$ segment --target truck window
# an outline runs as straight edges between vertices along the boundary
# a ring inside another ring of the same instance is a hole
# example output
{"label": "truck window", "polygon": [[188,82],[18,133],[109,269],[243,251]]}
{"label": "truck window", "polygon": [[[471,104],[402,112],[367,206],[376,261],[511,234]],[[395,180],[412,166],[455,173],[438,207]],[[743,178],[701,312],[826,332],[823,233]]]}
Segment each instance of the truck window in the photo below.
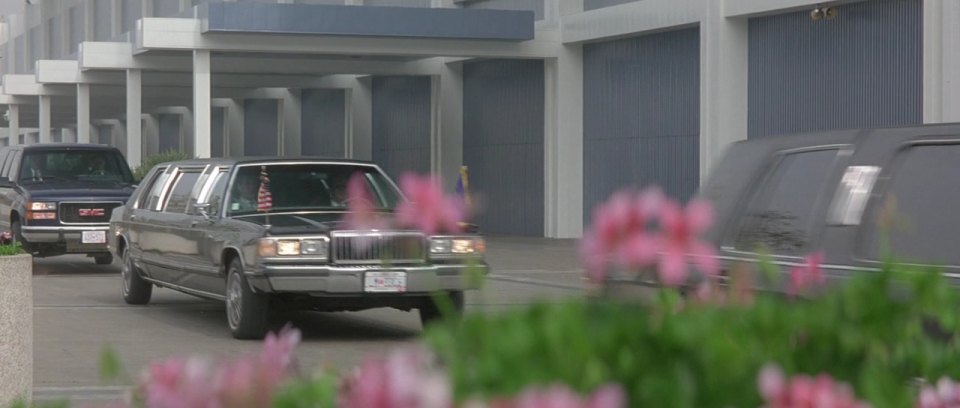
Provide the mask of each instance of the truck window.
{"label": "truck window", "polygon": [[861,223],[858,239],[858,254],[868,259],[883,260],[886,246],[897,259],[925,264],[960,266],[960,253],[957,249],[957,243],[960,239],[960,217],[955,216],[955,209],[960,203],[960,159],[960,144],[940,144],[936,145],[916,145],[900,151],[893,160],[889,182],[882,188],[882,193],[871,201]]}
{"label": "truck window", "polygon": [[780,254],[799,254],[807,250],[812,231],[819,222],[818,214],[821,198],[828,189],[827,182],[837,163],[838,149],[825,149],[786,154],[782,156],[751,199],[738,225],[727,238],[727,245],[733,245],[737,250],[754,251],[764,248]]}
{"label": "truck window", "polygon": [[39,150],[25,152],[21,165],[19,181],[26,184],[50,181],[81,181],[93,183],[133,183],[133,177],[123,157],[115,151],[107,150]]}

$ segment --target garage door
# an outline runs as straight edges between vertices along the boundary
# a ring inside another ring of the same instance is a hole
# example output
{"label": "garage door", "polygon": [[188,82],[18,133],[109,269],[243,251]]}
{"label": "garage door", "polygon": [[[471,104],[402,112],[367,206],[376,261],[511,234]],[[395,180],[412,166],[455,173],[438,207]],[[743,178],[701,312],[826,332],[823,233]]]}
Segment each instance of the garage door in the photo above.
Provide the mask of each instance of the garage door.
{"label": "garage door", "polygon": [[589,223],[595,205],[604,201],[616,190],[627,187],[642,188],[652,184],[660,185],[668,195],[687,200],[697,189],[699,177],[699,29],[684,30],[586,45],[584,49],[584,220]]}
{"label": "garage door", "polygon": [[922,2],[915,0],[874,0],[835,7],[838,13],[835,19],[812,21],[808,11],[751,19],[749,30],[749,137],[753,138],[809,131],[918,124],[922,122]]}
{"label": "garage door", "polygon": [[483,211],[478,220],[485,233],[508,235],[543,236],[544,232],[544,66],[541,60],[492,60],[465,64],[463,68],[463,124],[463,159],[469,170],[471,190],[479,193],[482,198]]}
{"label": "garage door", "polygon": [[380,165],[390,176],[396,178],[405,172],[429,173],[431,166],[430,159],[431,147],[431,82],[428,76],[388,76],[374,78],[372,88],[372,153],[373,161]]}

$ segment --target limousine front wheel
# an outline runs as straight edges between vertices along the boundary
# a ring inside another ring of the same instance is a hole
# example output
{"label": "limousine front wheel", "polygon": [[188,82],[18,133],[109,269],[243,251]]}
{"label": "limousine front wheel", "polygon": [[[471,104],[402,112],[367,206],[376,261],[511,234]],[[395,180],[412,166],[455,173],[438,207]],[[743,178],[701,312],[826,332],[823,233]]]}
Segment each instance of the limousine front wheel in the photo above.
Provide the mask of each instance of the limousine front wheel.
{"label": "limousine front wheel", "polygon": [[243,272],[243,268],[239,259],[234,259],[230,264],[227,280],[226,307],[228,322],[233,335],[236,339],[262,339],[266,332],[268,325],[268,298],[264,295],[253,292],[247,283]]}
{"label": "limousine front wheel", "polygon": [[138,273],[128,250],[124,250],[122,257],[122,266],[121,270],[122,284],[122,295],[125,302],[132,305],[143,305],[148,303],[152,294],[152,285],[141,277]]}

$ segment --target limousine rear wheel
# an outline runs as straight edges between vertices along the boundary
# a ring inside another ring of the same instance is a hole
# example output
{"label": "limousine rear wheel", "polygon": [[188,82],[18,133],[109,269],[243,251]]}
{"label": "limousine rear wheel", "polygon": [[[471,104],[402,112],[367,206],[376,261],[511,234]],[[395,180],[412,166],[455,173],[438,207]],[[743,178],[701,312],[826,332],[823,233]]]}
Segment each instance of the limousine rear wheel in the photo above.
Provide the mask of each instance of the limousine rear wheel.
{"label": "limousine rear wheel", "polygon": [[133,305],[143,305],[148,303],[151,297],[153,286],[142,278],[137,271],[128,250],[124,250],[122,257],[122,266],[121,270],[122,282],[121,290],[125,303]]}
{"label": "limousine rear wheel", "polygon": [[239,259],[233,259],[230,264],[226,288],[226,309],[229,326],[234,337],[238,339],[262,339],[268,329],[268,310],[269,300],[266,296],[253,292],[247,282],[243,272],[243,267]]}

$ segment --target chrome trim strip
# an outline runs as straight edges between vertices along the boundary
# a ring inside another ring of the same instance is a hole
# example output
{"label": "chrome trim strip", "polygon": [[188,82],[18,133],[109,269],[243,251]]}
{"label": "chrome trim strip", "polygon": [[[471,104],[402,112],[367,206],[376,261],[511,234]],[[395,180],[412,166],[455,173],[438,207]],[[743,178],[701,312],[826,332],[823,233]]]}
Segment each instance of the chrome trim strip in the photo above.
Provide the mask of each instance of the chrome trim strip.
{"label": "chrome trim strip", "polygon": [[176,290],[193,295],[201,297],[213,299],[223,301],[226,299],[225,296],[188,288],[178,285],[168,283],[160,281],[147,277],[140,276],[145,280],[154,284]]}
{"label": "chrome trim strip", "polygon": [[89,226],[70,226],[66,227],[60,226],[24,226],[20,229],[25,232],[36,231],[109,231],[109,224],[89,224]]}

